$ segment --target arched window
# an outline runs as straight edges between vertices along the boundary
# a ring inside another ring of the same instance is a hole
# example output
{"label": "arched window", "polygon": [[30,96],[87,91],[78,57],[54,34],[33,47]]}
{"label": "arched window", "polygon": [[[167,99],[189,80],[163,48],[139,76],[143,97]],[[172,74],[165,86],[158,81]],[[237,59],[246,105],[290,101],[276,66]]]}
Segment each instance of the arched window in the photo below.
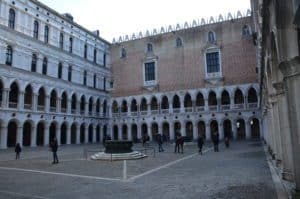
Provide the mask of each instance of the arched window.
{"label": "arched window", "polygon": [[247,37],[251,35],[249,26],[248,25],[244,25],[242,29],[242,35],[246,37]]}
{"label": "arched window", "polygon": [[148,53],[153,52],[153,45],[150,43],[148,43],[147,46],[147,51]]}
{"label": "arched window", "polygon": [[10,65],[12,65],[13,57],[13,50],[11,46],[7,46],[6,55],[6,65],[12,66]]}
{"label": "arched window", "polygon": [[38,39],[39,31],[39,25],[38,21],[35,20],[34,23],[33,37],[36,39]]}
{"label": "arched window", "polygon": [[75,114],[76,113],[77,103],[77,98],[75,94],[73,94],[72,97],[71,106],[71,110],[72,114]]}
{"label": "arched window", "polygon": [[106,53],[104,53],[103,56],[103,66],[106,67]]}
{"label": "arched window", "polygon": [[62,63],[59,63],[58,66],[58,78],[61,79],[62,77],[62,70],[63,68]]}
{"label": "arched window", "polygon": [[64,34],[62,33],[60,33],[59,45],[60,49],[63,49],[64,47]]}
{"label": "arched window", "polygon": [[86,87],[87,81],[87,71],[84,71],[83,83]]}
{"label": "arched window", "polygon": [[43,59],[42,73],[43,75],[47,75],[47,69],[48,61],[46,57]]}
{"label": "arched window", "polygon": [[14,29],[15,27],[15,13],[14,9],[10,9],[9,11],[9,15],[8,26],[9,28]]}
{"label": "arched window", "polygon": [[66,112],[68,99],[67,96],[66,92],[63,92],[61,99],[61,110],[62,112]]}
{"label": "arched window", "polygon": [[72,79],[72,67],[73,66],[69,65],[68,70],[68,81],[70,81],[71,83]]}
{"label": "arched window", "polygon": [[183,43],[182,45],[182,39],[178,37],[176,40],[176,47],[182,47]]}
{"label": "arched window", "polygon": [[49,41],[49,27],[46,25],[44,29],[44,42],[47,44]]}
{"label": "arched window", "polygon": [[17,108],[18,103],[19,89],[19,88],[16,82],[15,82],[10,86],[9,97],[9,107],[12,108]]}
{"label": "arched window", "polygon": [[131,103],[131,112],[137,112],[138,107],[137,106],[137,102],[134,98]]}
{"label": "arched window", "polygon": [[71,36],[69,39],[69,53],[72,53],[73,51],[73,39]]}
{"label": "arched window", "polygon": [[210,43],[214,43],[216,40],[214,32],[210,31],[208,34],[208,40]]}
{"label": "arched window", "polygon": [[127,55],[126,49],[123,47],[122,46],[121,53],[121,58],[125,58]]}
{"label": "arched window", "polygon": [[86,43],[84,46],[84,58],[87,59],[87,48],[88,48]]}
{"label": "arched window", "polygon": [[97,76],[98,75],[94,74],[93,81],[93,88],[96,88],[97,84]]}
{"label": "arched window", "polygon": [[94,51],[94,55],[93,59],[94,63],[97,63],[97,49],[95,47]]}
{"label": "arched window", "polygon": [[38,55],[34,54],[32,56],[31,70],[31,72],[36,72],[37,60],[37,56]]}

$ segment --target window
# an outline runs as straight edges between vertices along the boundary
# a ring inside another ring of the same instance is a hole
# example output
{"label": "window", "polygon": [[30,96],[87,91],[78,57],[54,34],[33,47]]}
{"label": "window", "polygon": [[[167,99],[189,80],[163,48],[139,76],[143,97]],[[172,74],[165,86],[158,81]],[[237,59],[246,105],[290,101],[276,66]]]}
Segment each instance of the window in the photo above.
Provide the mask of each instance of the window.
{"label": "window", "polygon": [[156,80],[155,75],[155,62],[148,62],[150,63],[145,63],[144,66],[144,70],[145,74],[144,75],[146,84],[147,82],[152,82]]}
{"label": "window", "polygon": [[62,70],[63,68],[62,63],[59,63],[58,66],[58,78],[61,79],[62,77]]}
{"label": "window", "polygon": [[86,87],[87,81],[87,71],[84,71],[83,83]]}
{"label": "window", "polygon": [[250,33],[250,29],[248,25],[244,25],[242,31],[242,35],[247,37],[248,36],[252,35]]}
{"label": "window", "polygon": [[85,44],[84,47],[84,58],[87,59],[87,44]]}
{"label": "window", "polygon": [[64,37],[63,33],[60,33],[59,45],[60,49],[63,49],[64,47]]}
{"label": "window", "polygon": [[104,53],[103,56],[103,66],[106,67],[106,53]]}
{"label": "window", "polygon": [[12,65],[13,55],[13,50],[11,46],[7,46],[6,57],[6,65],[12,66],[10,65]]}
{"label": "window", "polygon": [[125,58],[127,55],[126,49],[123,47],[122,46],[121,53],[121,58]]}
{"label": "window", "polygon": [[182,39],[178,37],[176,40],[176,47],[182,47]]}
{"label": "window", "polygon": [[43,75],[47,75],[47,69],[48,61],[46,57],[43,59],[42,73]]}
{"label": "window", "polygon": [[49,41],[49,27],[46,25],[44,29],[44,42],[47,44]]}
{"label": "window", "polygon": [[94,63],[97,63],[97,49],[94,49],[94,58],[93,59]]}
{"label": "window", "polygon": [[68,69],[68,81],[71,82],[72,80],[72,66],[69,66]]}
{"label": "window", "polygon": [[95,73],[94,75],[93,82],[93,87],[96,88],[97,77]]}
{"label": "window", "polygon": [[73,39],[71,36],[69,39],[69,53],[72,53],[73,49]]}
{"label": "window", "polygon": [[208,40],[210,43],[214,43],[216,40],[215,35],[211,30],[208,34]]}
{"label": "window", "polygon": [[39,29],[39,25],[38,21],[35,20],[34,23],[33,37],[36,39],[38,39]]}
{"label": "window", "polygon": [[215,73],[220,72],[220,65],[219,56],[219,52],[208,52],[210,53],[206,53],[206,61],[207,69],[207,73]]}
{"label": "window", "polygon": [[103,90],[106,91],[106,78],[104,76],[103,81]]}
{"label": "window", "polygon": [[15,27],[15,11],[12,9],[9,10],[9,15],[8,26],[9,28],[14,29]]}
{"label": "window", "polygon": [[148,43],[147,46],[147,51],[148,53],[153,52],[153,47],[151,43]]}
{"label": "window", "polygon": [[34,54],[32,56],[31,70],[31,72],[36,72],[37,60],[37,56],[38,55]]}

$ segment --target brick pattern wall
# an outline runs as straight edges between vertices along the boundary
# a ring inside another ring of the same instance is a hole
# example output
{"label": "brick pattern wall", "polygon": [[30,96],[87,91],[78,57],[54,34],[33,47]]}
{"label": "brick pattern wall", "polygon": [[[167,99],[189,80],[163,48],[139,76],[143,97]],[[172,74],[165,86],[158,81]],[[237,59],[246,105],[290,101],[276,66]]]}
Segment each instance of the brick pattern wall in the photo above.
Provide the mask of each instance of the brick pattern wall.
{"label": "brick pattern wall", "polygon": [[[114,79],[114,89],[112,92],[113,97],[136,95],[150,92],[143,88],[143,64],[145,60],[145,54],[147,43],[152,43],[154,55],[157,57],[158,83],[159,87],[152,92],[163,92],[188,89],[203,88],[210,86],[205,83],[205,50],[212,46],[207,41],[207,35],[210,30],[215,32],[217,41],[216,46],[220,48],[222,69],[224,80],[221,85],[233,85],[257,82],[257,75],[255,71],[256,63],[256,54],[255,47],[252,41],[252,37],[242,37],[242,27],[246,24],[252,27],[251,17],[245,17],[233,21],[229,21],[176,31],[126,42],[115,44],[111,47],[112,59],[112,71]],[[177,36],[181,38],[183,42],[183,47],[176,47],[176,40]],[[127,54],[126,58],[121,58],[121,49],[123,46],[126,50]]]}

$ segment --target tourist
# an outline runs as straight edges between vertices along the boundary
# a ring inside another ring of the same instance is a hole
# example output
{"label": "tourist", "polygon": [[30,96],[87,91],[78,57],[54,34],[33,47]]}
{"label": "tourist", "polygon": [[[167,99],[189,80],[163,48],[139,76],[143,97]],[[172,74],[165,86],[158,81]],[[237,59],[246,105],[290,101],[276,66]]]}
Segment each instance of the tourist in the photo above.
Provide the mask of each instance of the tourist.
{"label": "tourist", "polygon": [[175,148],[174,153],[178,153],[177,152],[179,153],[179,136],[180,138],[179,134],[181,133],[176,133],[175,136]]}
{"label": "tourist", "polygon": [[202,155],[202,150],[204,142],[202,133],[200,133],[198,137],[197,144],[198,142],[199,154]]}
{"label": "tourist", "polygon": [[53,155],[53,160],[52,164],[57,164],[59,162],[58,159],[57,153],[58,147],[57,139],[55,137],[52,142],[51,141],[50,145]]}
{"label": "tourist", "polygon": [[218,152],[219,150],[218,151],[219,138],[219,134],[217,130],[215,130],[214,132],[213,130],[212,138],[214,146],[214,152]]}
{"label": "tourist", "polygon": [[16,159],[20,159],[20,153],[22,149],[21,148],[20,144],[18,142],[15,147]]}
{"label": "tourist", "polygon": [[157,134],[156,138],[159,148],[159,152],[163,152],[164,150],[162,146],[163,142],[163,138],[161,134]]}
{"label": "tourist", "polygon": [[[181,136],[181,134],[179,134],[180,138],[179,136],[179,144],[181,151],[182,155],[183,153],[183,148],[184,142],[184,138],[185,137]],[[178,150],[178,152],[179,152],[179,151]]]}

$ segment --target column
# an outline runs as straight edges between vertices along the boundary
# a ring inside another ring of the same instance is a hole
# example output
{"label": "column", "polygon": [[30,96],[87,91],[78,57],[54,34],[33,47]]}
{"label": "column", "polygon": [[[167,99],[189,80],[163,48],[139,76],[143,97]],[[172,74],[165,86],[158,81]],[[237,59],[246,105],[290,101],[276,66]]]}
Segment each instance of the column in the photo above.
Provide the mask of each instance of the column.
{"label": "column", "polygon": [[128,132],[127,130],[128,136],[128,140],[132,141],[132,128],[130,124],[127,128]]}
{"label": "column", "polygon": [[23,126],[18,126],[17,129],[17,138],[16,142],[19,143],[20,143],[21,148],[23,145]]}
{"label": "column", "polygon": [[71,126],[69,125],[68,124],[66,132],[67,136],[66,134],[67,138],[66,139],[66,144],[69,145],[71,144]]}
{"label": "column", "polygon": [[111,135],[109,136],[113,139],[112,140],[114,139],[113,136],[112,128],[110,124],[107,124],[107,135]]}
{"label": "column", "polygon": [[3,93],[3,97],[2,106],[4,109],[8,107],[9,97],[9,89],[4,89]]}
{"label": "column", "polygon": [[36,147],[36,141],[37,137],[36,126],[32,126],[31,131],[31,147]]}
{"label": "column", "polygon": [[80,144],[80,125],[77,125],[76,128],[76,144]]}
{"label": "column", "polygon": [[152,141],[153,137],[152,139],[152,133],[151,124],[150,124],[147,126],[148,130],[148,136],[150,137],[150,141]]}
{"label": "column", "polygon": [[61,145],[61,127],[60,129],[59,125],[57,125],[56,130],[56,136],[58,144],[59,145]]}
{"label": "column", "polygon": [[0,148],[2,149],[6,149],[7,147],[7,135],[8,131],[7,133],[8,130],[6,125],[2,125],[4,126],[0,126],[0,138],[1,144]]}
{"label": "column", "polygon": [[224,129],[222,123],[222,121],[218,121],[219,128],[218,126],[219,130],[219,139],[222,140],[224,139]]}
{"label": "column", "polygon": [[56,112],[59,113],[61,112],[61,98],[59,97],[57,97],[56,106]]}
{"label": "column", "polygon": [[174,123],[170,123],[169,126],[170,136],[170,140],[174,140],[175,138],[174,127]]}
{"label": "column", "polygon": [[67,114],[71,114],[71,107],[72,109],[71,105],[72,101],[71,99],[67,99]]}
{"label": "column", "polygon": [[19,111],[24,109],[24,92],[21,92],[20,90],[18,97],[18,109]]}
{"label": "column", "polygon": [[81,108],[80,105],[81,105],[80,100],[76,102],[76,114],[79,115],[80,115],[80,113],[81,109],[79,108]]}
{"label": "column", "polygon": [[118,136],[119,140],[123,140],[122,133],[122,129],[123,131],[122,126],[121,124],[118,124]]}
{"label": "column", "polygon": [[206,137],[206,141],[211,141],[211,132],[210,125],[208,122],[205,126],[206,130],[205,128]]}
{"label": "column", "polygon": [[45,99],[46,101],[45,105],[46,104],[45,108],[45,112],[49,112],[50,110],[50,96],[48,95],[47,94]]}
{"label": "column", "polygon": [[84,115],[87,116],[89,115],[88,110],[89,112],[89,104],[87,101],[85,104]]}
{"label": "column", "polygon": [[88,134],[89,136],[89,128],[88,127],[90,126],[86,125],[85,128],[85,136],[84,134],[85,138],[85,143],[86,145],[89,141],[88,138],[89,138]]}
{"label": "column", "polygon": [[217,110],[219,111],[221,107],[221,98],[217,96]]}
{"label": "column", "polygon": [[96,125],[94,125],[93,128],[93,141],[91,142],[96,143],[97,143],[97,139],[95,138],[97,138],[96,134],[97,135],[96,129],[97,131]]}
{"label": "column", "polygon": [[193,122],[193,136],[194,140],[197,140],[198,136],[198,126],[196,122]]}
{"label": "column", "polygon": [[205,108],[204,106],[205,111],[209,111],[208,98],[209,97],[204,96]]}
{"label": "column", "polygon": [[233,121],[232,123],[233,135],[233,139],[236,140],[237,140],[237,130],[238,132],[236,121]]}
{"label": "column", "polygon": [[183,113],[185,112],[184,101],[184,99],[180,99],[180,112]]}
{"label": "column", "polygon": [[47,146],[49,145],[49,125],[46,125],[45,123],[44,136],[44,145]]}
{"label": "column", "polygon": [[38,94],[34,93],[33,92],[32,105],[32,109],[35,113],[37,110],[38,98]]}
{"label": "column", "polygon": [[233,110],[234,110],[234,94],[232,95],[230,95],[230,109]]}
{"label": "column", "polygon": [[141,125],[139,124],[137,124],[137,135],[138,139],[141,139],[142,135],[141,134]]}
{"label": "column", "polygon": [[181,124],[181,132],[182,136],[186,136],[186,123],[182,122],[180,122]]}
{"label": "column", "polygon": [[147,104],[147,115],[151,115],[151,104],[149,104],[151,103]]}
{"label": "column", "polygon": [[245,121],[246,128],[245,126],[246,130],[246,140],[250,140],[251,138],[251,123],[250,125],[249,121]]}

